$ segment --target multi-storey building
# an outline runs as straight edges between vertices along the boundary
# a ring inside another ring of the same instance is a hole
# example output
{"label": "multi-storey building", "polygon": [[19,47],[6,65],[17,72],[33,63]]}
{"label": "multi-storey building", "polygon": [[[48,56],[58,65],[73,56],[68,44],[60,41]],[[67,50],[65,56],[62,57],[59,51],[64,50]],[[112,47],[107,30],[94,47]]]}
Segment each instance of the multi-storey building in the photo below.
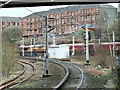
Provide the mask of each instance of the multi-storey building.
{"label": "multi-storey building", "polygon": [[[90,24],[91,28],[92,27],[100,26],[101,23],[104,23],[104,20],[107,20],[108,25],[109,24],[114,21],[117,17],[117,8],[114,7],[109,5],[92,4],[90,5],[86,5],[70,6],[63,8],[59,8],[48,10],[50,11],[38,12],[34,13],[23,18],[23,27],[24,35],[33,35],[34,33],[39,34],[44,34],[45,27],[45,23],[44,16],[47,16],[48,20],[47,19],[48,26],[48,30],[50,29],[49,25],[54,27],[54,31],[59,34],[63,34],[74,33],[80,29],[83,24]],[[52,18],[54,19],[49,19]]]}
{"label": "multi-storey building", "polygon": [[0,17],[0,30],[3,31],[1,30],[6,30],[8,28],[6,27],[13,26],[18,26],[22,27],[22,19],[17,17]]}

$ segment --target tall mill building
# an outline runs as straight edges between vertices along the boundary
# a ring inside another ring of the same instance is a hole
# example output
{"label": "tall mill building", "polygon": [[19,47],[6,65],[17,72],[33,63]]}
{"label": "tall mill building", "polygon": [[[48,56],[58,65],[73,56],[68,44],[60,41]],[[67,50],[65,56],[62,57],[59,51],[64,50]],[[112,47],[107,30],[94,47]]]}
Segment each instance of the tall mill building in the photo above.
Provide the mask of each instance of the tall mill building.
{"label": "tall mill building", "polygon": [[13,26],[17,26],[22,27],[22,19],[18,17],[2,17],[4,16],[0,17],[0,29],[1,31],[6,30],[7,30],[8,27]]}
{"label": "tall mill building", "polygon": [[[117,17],[117,8],[114,7],[109,5],[91,4],[87,5],[82,5],[70,6],[63,8],[50,9],[49,11],[39,12],[34,13],[27,16],[23,18],[23,27],[24,35],[28,35],[27,36],[35,34],[44,34],[45,30],[45,21],[44,16],[47,16],[48,20],[48,29],[49,31],[50,27],[54,27],[54,30],[57,34],[65,34],[76,33],[79,29],[80,31],[81,26],[85,24],[89,24],[91,27],[95,27],[100,26],[100,24],[104,23],[105,19],[106,20],[108,25],[110,25],[110,23],[114,22],[114,21]],[[49,32],[52,33],[53,31]]]}

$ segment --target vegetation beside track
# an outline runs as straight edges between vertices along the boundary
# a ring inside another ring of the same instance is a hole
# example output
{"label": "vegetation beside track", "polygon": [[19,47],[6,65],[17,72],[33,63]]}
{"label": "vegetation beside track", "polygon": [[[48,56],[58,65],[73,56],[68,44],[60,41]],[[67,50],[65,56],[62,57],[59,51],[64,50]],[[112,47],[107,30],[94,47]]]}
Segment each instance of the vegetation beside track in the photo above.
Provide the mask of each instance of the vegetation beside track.
{"label": "vegetation beside track", "polygon": [[18,42],[22,36],[22,29],[19,27],[8,27],[6,31],[2,31],[2,71],[3,77],[2,75],[3,79],[5,77],[9,78],[7,77],[11,77],[9,76],[15,72],[19,71],[20,69],[19,65],[14,63],[19,59],[20,59],[18,50],[19,50]]}

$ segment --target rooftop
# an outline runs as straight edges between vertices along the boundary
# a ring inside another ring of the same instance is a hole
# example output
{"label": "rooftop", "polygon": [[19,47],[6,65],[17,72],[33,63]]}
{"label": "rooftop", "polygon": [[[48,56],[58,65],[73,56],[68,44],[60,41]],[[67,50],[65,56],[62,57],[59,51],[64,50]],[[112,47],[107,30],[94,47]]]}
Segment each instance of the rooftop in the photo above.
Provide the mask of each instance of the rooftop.
{"label": "rooftop", "polygon": [[110,5],[106,4],[102,5],[104,4],[84,4],[86,5],[81,4],[81,5],[70,6],[62,8],[51,9],[47,11],[37,12],[36,12],[25,17],[24,16],[24,20],[25,18],[29,18],[40,17],[44,15],[55,14],[62,12],[72,11],[76,11],[81,9],[85,9],[98,7],[111,8],[116,8]]}
{"label": "rooftop", "polygon": [[3,16],[1,17],[0,18],[0,23],[1,21],[4,22],[18,22],[16,23],[22,22],[22,18],[20,17],[8,17],[4,16],[6,17]]}

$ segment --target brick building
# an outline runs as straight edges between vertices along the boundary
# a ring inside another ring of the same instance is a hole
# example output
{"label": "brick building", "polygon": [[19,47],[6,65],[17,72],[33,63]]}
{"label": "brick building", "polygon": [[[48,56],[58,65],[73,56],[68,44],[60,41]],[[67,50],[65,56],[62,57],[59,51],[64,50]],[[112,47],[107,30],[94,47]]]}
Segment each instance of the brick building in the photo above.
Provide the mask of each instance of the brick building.
{"label": "brick building", "polygon": [[14,26],[18,26],[22,27],[22,19],[21,19],[17,17],[0,17],[0,30],[3,31],[1,30],[6,30],[8,28],[6,27]]}
{"label": "brick building", "polygon": [[[47,16],[48,18],[48,30],[50,29],[49,26],[52,26],[56,29],[54,29],[57,34],[65,34],[76,33],[81,27],[81,25],[86,24],[90,24],[91,27],[100,26],[100,23],[104,23],[104,20],[107,20],[108,25],[109,24],[114,21],[117,17],[117,8],[114,7],[109,5],[92,4],[88,5],[69,6],[64,8],[62,8],[50,9],[49,11],[39,12],[34,13],[27,16],[23,18],[23,27],[24,35],[33,35],[34,33],[39,34],[44,34],[45,27],[45,23],[44,16]],[[50,18],[54,18],[55,19],[50,19]],[[50,33],[52,33],[51,31]]]}

